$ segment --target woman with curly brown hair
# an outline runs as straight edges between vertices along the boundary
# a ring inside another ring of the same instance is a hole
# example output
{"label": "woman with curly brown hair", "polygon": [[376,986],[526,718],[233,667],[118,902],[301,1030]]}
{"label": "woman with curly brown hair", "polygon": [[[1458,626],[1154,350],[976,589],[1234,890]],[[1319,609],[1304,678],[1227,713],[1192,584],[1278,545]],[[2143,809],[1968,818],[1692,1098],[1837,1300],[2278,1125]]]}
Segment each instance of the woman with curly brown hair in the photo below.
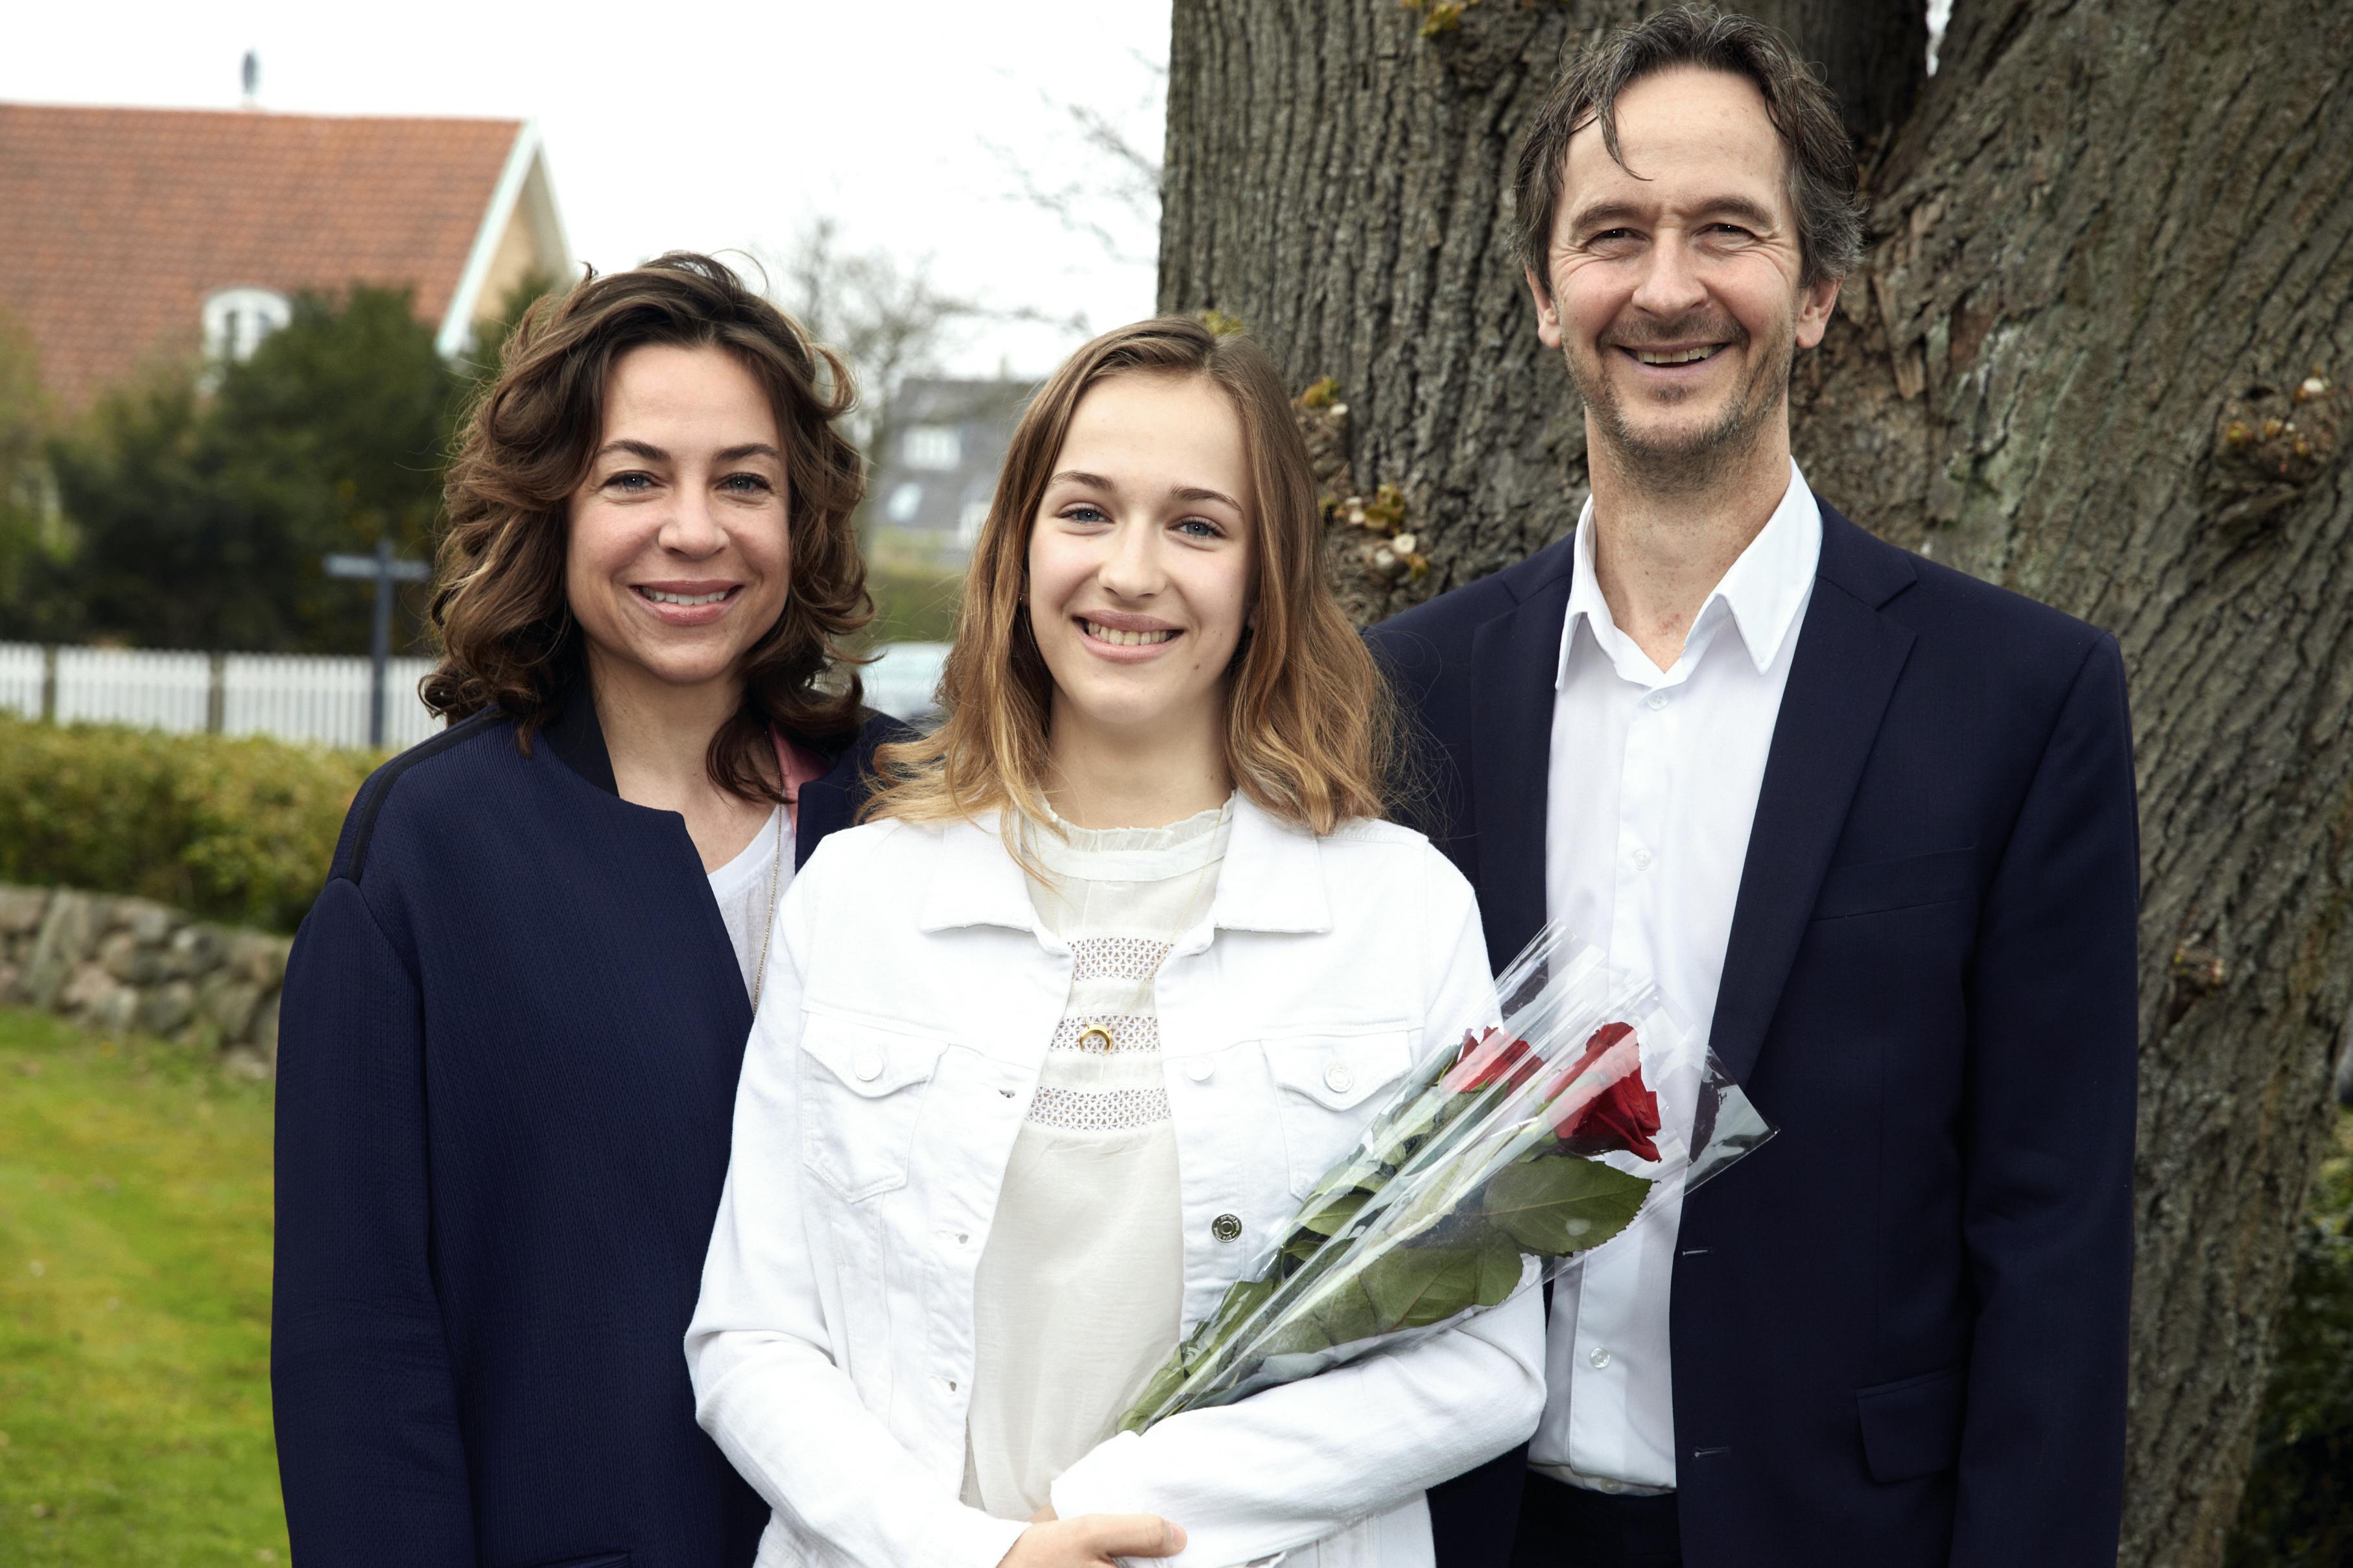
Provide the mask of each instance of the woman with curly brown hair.
{"label": "woman with curly brown hair", "polygon": [[748,1563],[766,1510],[697,1428],[680,1345],[726,1165],[730,1106],[778,900],[799,861],[859,810],[872,748],[902,729],[865,711],[839,646],[870,615],[851,522],[863,466],[838,426],[852,395],[843,366],[716,261],[681,253],[586,283],[533,310],[465,431],[452,470],[434,614],[447,652],[423,690],[449,728],[378,770],[355,800],[325,889],[295,944],[285,993],[280,1067],[273,1386],[286,1514],[300,1561],[337,1563],[716,1567]]}

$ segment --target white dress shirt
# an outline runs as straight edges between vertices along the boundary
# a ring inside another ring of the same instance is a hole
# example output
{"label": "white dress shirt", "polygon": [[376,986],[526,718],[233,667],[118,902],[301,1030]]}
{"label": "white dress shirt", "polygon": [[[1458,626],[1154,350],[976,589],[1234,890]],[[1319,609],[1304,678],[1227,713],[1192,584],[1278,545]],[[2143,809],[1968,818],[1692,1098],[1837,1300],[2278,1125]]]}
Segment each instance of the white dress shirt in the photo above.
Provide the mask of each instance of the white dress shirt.
{"label": "white dress shirt", "polygon": [[[1615,623],[1597,580],[1591,502],[1576,530],[1574,575],[1561,644],[1547,776],[1546,900],[1548,916],[1604,952],[1610,969],[1654,979],[1675,1018],[1704,1042],[1716,1003],[1736,900],[1772,734],[1818,566],[1822,531],[1819,507],[1795,464],[1779,506],[1704,604],[1672,668],[1662,671]],[[1557,1281],[1547,1334],[1548,1405],[1531,1447],[1531,1468],[1569,1483],[1616,1492],[1669,1490],[1676,1480],[1669,1338],[1669,1300],[1681,1197],[1658,1204],[1633,1229]],[[1695,1049],[1681,1082],[1672,1073],[1660,1088],[1663,1104],[1689,1118],[1697,1085]]]}

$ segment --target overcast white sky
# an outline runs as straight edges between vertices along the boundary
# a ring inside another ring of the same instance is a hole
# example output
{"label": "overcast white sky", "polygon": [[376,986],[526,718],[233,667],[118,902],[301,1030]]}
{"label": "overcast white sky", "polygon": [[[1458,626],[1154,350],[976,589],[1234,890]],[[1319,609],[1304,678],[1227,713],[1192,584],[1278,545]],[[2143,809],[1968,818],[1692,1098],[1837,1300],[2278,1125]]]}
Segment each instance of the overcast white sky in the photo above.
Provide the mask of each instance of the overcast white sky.
{"label": "overcast white sky", "polygon": [[[674,247],[784,252],[814,217],[837,218],[843,244],[926,264],[935,286],[1003,309],[1083,314],[1095,330],[1151,313],[1153,228],[1109,198],[1092,205],[1126,261],[1023,199],[1014,158],[1040,186],[1109,184],[1112,172],[1082,141],[1061,105],[1084,105],[1112,117],[1156,158],[1170,0],[1023,0],[1018,6],[956,0],[691,0],[665,5],[521,4],[514,0],[405,0],[399,5],[274,0],[16,6],[0,58],[0,100],[232,109],[245,50],[259,50],[263,108],[300,112],[470,115],[538,119],[574,252],[605,270]],[[1079,340],[1066,331],[991,324],[969,331],[952,363],[968,373],[1042,373]]]}

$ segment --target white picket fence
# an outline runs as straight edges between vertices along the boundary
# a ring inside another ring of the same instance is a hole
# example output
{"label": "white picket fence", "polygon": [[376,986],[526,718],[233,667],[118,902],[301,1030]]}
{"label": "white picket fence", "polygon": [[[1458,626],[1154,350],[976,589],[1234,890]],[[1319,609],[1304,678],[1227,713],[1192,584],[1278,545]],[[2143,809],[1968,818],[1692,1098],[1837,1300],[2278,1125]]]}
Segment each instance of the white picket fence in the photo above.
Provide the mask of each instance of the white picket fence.
{"label": "white picket fence", "polygon": [[[0,709],[65,722],[120,722],[172,731],[259,735],[342,747],[361,747],[368,742],[371,664],[364,658],[111,649],[0,643]],[[868,704],[911,721],[930,712],[946,645],[889,644],[863,672]],[[385,734],[388,747],[400,750],[428,737],[441,727],[416,693],[432,661],[410,658],[389,661]]]}

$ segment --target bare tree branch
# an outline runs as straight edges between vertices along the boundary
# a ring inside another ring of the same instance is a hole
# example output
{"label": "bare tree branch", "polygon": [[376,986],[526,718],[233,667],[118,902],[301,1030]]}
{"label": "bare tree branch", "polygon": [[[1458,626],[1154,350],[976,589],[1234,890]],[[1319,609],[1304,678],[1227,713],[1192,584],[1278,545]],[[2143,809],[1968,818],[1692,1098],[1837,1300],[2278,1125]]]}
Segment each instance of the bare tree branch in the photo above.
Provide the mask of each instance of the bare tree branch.
{"label": "bare tree branch", "polygon": [[1131,49],[1131,55],[1153,84],[1127,116],[1117,115],[1094,105],[1072,102],[1041,91],[1040,101],[1076,132],[1071,145],[1084,153],[1077,173],[1057,182],[1040,181],[1034,167],[1039,149],[1014,147],[985,137],[983,142],[998,159],[1019,188],[1008,197],[1052,216],[1069,231],[1093,238],[1110,258],[1122,265],[1152,266],[1157,256],[1135,252],[1119,232],[1097,215],[1112,208],[1132,221],[1134,229],[1157,244],[1164,173],[1161,159],[1129,132],[1127,123],[1159,125],[1164,118],[1167,70],[1166,62]]}
{"label": "bare tree branch", "polygon": [[859,401],[849,420],[852,438],[865,454],[871,473],[900,432],[893,402],[908,379],[934,374],[972,330],[984,325],[1018,323],[1046,326],[1069,334],[1084,334],[1089,326],[1082,313],[1063,315],[1032,307],[1002,307],[934,285],[927,258],[907,263],[881,249],[850,249],[843,244],[839,223],[828,216],[811,222],[784,255],[754,257],[768,278],[768,296],[818,341],[845,360],[859,389]]}

